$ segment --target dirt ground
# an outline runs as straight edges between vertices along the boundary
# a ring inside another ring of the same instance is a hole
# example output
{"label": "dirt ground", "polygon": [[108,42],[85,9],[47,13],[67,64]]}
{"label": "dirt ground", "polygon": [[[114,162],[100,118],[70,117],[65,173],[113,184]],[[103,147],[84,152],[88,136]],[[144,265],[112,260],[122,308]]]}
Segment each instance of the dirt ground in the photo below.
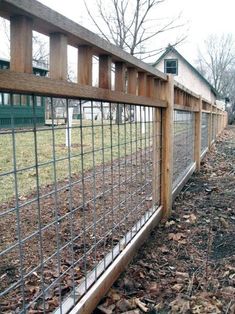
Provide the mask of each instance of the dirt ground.
{"label": "dirt ground", "polygon": [[235,125],[226,130],[219,138],[202,162],[201,173],[194,174],[175,201],[171,218],[156,228],[151,234],[150,239],[138,253],[127,269],[116,282],[93,313],[123,313],[130,314],[147,313],[151,314],[158,313],[221,313],[230,314],[235,313]]}

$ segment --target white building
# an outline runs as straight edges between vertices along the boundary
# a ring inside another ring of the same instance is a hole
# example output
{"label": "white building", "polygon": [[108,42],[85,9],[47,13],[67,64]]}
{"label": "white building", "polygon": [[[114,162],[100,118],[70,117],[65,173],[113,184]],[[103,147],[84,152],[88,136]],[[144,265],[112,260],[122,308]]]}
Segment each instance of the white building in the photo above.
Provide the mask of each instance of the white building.
{"label": "white building", "polygon": [[215,89],[213,87],[186,59],[173,47],[169,45],[165,51],[156,62],[152,64],[154,67],[163,72],[173,74],[176,81],[195,93],[202,96],[205,99],[211,102],[215,102],[217,94]]}

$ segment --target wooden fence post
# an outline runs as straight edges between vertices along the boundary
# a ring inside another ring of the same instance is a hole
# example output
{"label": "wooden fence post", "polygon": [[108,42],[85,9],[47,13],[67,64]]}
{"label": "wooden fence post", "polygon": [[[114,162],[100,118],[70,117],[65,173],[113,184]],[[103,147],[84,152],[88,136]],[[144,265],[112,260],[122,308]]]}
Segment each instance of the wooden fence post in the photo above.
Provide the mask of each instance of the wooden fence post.
{"label": "wooden fence post", "polygon": [[200,169],[201,151],[201,132],[202,114],[202,98],[200,95],[198,102],[198,107],[199,111],[197,112],[195,112],[195,128],[194,147],[194,159],[196,163],[196,169],[199,173]]}
{"label": "wooden fence post", "polygon": [[126,64],[123,62],[116,62],[115,65],[115,89],[116,91],[125,92],[126,88]]}
{"label": "wooden fence post", "polygon": [[156,206],[160,204],[161,198],[161,193],[160,189],[161,185],[161,141],[162,143],[161,134],[161,109],[159,108],[153,108],[153,168],[152,183],[152,187],[153,193],[152,191],[153,199],[153,206]]}
{"label": "wooden fence post", "polygon": [[167,108],[162,109],[162,169],[161,196],[161,200],[163,207],[163,214],[166,219],[170,216],[172,207],[172,186],[173,164],[173,121],[174,99],[174,80],[172,75],[168,75],[168,79],[165,85],[165,99],[167,102]]}
{"label": "wooden fence post", "polygon": [[67,80],[67,38],[64,34],[60,33],[52,33],[50,36],[50,78],[54,79],[63,80]]}
{"label": "wooden fence post", "polygon": [[127,71],[127,92],[131,94],[136,95],[137,91],[137,70],[134,68],[128,68]]}
{"label": "wooden fence post", "polygon": [[142,96],[146,96],[147,88],[147,77],[146,73],[142,72],[138,72],[138,95]]}
{"label": "wooden fence post", "polygon": [[79,46],[78,49],[78,80],[77,78],[78,83],[85,85],[89,85],[92,86],[92,47],[88,46]]}
{"label": "wooden fence post", "polygon": [[27,73],[32,73],[32,21],[30,18],[23,16],[13,16],[10,20],[10,52],[11,56],[10,65],[10,69],[13,71]]}
{"label": "wooden fence post", "polygon": [[108,55],[100,55],[99,58],[99,87],[102,88],[107,89],[111,89],[111,71],[112,57]]}
{"label": "wooden fence post", "polygon": [[210,149],[212,140],[212,121],[213,117],[212,114],[213,116],[212,112],[213,108],[211,103],[211,109],[209,114],[208,123],[208,149]]}

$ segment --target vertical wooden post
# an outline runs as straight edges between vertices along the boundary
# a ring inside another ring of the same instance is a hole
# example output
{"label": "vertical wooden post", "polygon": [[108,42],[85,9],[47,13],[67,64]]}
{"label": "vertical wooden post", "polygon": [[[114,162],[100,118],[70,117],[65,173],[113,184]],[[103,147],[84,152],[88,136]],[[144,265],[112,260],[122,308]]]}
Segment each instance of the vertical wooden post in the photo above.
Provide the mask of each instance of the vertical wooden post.
{"label": "vertical wooden post", "polygon": [[23,16],[13,16],[10,20],[10,69],[15,72],[32,73],[32,20],[27,17]]}
{"label": "vertical wooden post", "polygon": [[155,86],[154,81],[154,77],[148,76],[147,77],[147,96],[151,98],[154,98],[154,90]]}
{"label": "vertical wooden post", "polygon": [[78,79],[77,80],[79,84],[88,85],[92,86],[92,58],[93,56],[92,51],[92,47],[84,45],[85,46],[79,46],[78,49],[78,73],[77,71],[78,77],[77,75]]}
{"label": "vertical wooden post", "polygon": [[161,193],[160,189],[161,185],[161,109],[159,108],[153,108],[153,168],[152,185],[153,193],[152,191],[153,199],[153,206],[156,206],[160,204]]}
{"label": "vertical wooden post", "polygon": [[116,62],[115,65],[115,89],[116,91],[125,92],[126,88],[126,67],[125,63],[121,62]]}
{"label": "vertical wooden post", "polygon": [[64,34],[58,33],[52,33],[50,36],[50,78],[61,80],[67,80],[67,38]]}
{"label": "vertical wooden post", "polygon": [[100,55],[99,58],[99,87],[102,88],[107,89],[111,89],[111,67],[112,61],[111,56],[107,55]]}
{"label": "vertical wooden post", "polygon": [[213,104],[211,104],[209,116],[208,121],[208,149],[210,149],[212,140],[212,107],[213,109],[212,105]]}
{"label": "vertical wooden post", "polygon": [[147,74],[143,72],[138,72],[138,95],[142,96],[146,96],[147,88]]}
{"label": "vertical wooden post", "polygon": [[173,121],[174,99],[174,80],[172,75],[168,75],[168,79],[165,86],[165,98],[167,102],[167,108],[162,109],[162,167],[162,171],[161,194],[161,199],[163,207],[164,213],[164,217],[167,218],[170,216],[172,207],[172,185],[173,163]]}
{"label": "vertical wooden post", "polygon": [[128,93],[135,95],[136,95],[137,91],[137,70],[134,68],[128,68],[127,73],[127,89]]}
{"label": "vertical wooden post", "polygon": [[196,163],[196,169],[199,173],[200,169],[201,151],[201,132],[202,114],[202,98],[200,95],[198,102],[198,107],[199,111],[194,113],[195,115],[195,128],[194,147],[194,159]]}

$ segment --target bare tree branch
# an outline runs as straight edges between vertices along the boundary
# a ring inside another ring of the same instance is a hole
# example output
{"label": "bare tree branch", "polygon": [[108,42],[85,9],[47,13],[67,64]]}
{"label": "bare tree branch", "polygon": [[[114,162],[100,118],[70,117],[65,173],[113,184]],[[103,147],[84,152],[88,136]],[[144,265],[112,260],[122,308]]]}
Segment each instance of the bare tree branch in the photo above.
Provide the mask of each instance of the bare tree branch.
{"label": "bare tree branch", "polygon": [[[181,16],[169,19],[164,22],[162,18],[160,24],[158,19],[153,17],[153,10],[165,2],[167,0],[110,0],[104,1],[100,0],[96,0],[96,6],[97,10],[91,10],[88,6],[87,2],[83,0],[89,16],[102,37],[128,52],[133,55],[139,55],[141,50],[141,55],[145,54],[142,52],[148,50],[146,48],[152,39],[165,32],[173,30],[178,28],[182,28],[185,24],[179,23]],[[92,12],[96,11],[96,15]]]}
{"label": "bare tree branch", "polygon": [[197,63],[198,63],[198,70],[204,74],[208,80],[215,88],[219,94],[225,97],[228,92],[228,87],[232,85],[229,82],[233,81],[233,85],[235,80],[231,80],[231,72],[235,73],[234,72],[235,66],[235,43],[233,38],[231,34],[225,34],[221,36],[211,34],[204,43],[204,47],[199,51]]}

